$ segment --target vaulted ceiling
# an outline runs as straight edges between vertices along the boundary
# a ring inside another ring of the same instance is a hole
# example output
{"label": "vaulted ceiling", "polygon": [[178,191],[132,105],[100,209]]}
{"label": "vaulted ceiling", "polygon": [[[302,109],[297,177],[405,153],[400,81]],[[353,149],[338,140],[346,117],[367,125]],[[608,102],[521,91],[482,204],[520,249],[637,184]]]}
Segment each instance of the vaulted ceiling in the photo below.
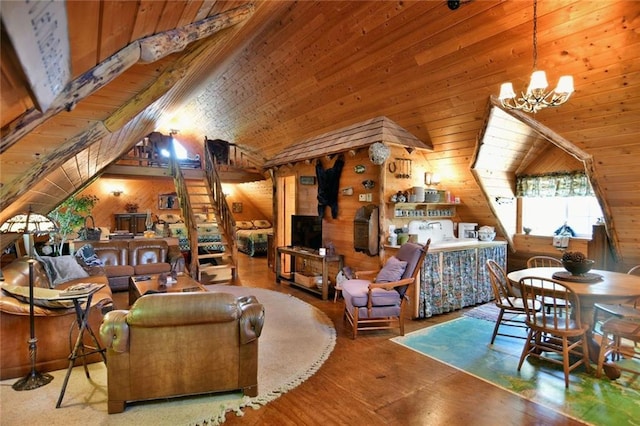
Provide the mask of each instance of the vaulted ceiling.
{"label": "vaulted ceiling", "polygon": [[[375,117],[384,116],[435,148],[427,156],[432,167],[438,170],[452,192],[463,198],[462,219],[488,223],[493,216],[469,170],[477,138],[483,127],[489,97],[498,93],[501,82],[512,81],[517,91],[525,86],[532,69],[532,1],[464,1],[453,11],[445,1],[287,1],[143,0],[139,1],[66,1],[67,31],[70,48],[70,82],[45,110],[26,80],[34,71],[20,62],[26,50],[6,24],[7,6],[3,1],[1,64],[0,222],[31,205],[35,212],[45,213],[103,171],[105,167],[147,134],[166,125],[166,118],[188,117],[189,123],[182,122],[181,133],[229,140],[268,160],[291,144]],[[574,75],[576,91],[568,103],[559,108],[542,110],[534,117],[593,157],[596,177],[606,195],[624,256],[640,260],[640,243],[636,233],[640,211],[640,177],[640,1],[540,0],[538,6],[538,68],[546,70],[552,86],[561,74]]]}

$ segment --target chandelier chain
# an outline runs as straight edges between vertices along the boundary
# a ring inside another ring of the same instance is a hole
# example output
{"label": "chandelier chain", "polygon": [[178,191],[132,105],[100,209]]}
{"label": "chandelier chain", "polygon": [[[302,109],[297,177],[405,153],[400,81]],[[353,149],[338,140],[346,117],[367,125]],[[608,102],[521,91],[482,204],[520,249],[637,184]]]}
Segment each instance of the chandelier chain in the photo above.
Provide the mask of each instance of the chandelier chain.
{"label": "chandelier chain", "polygon": [[533,69],[536,70],[537,68],[537,0],[534,0],[533,11]]}

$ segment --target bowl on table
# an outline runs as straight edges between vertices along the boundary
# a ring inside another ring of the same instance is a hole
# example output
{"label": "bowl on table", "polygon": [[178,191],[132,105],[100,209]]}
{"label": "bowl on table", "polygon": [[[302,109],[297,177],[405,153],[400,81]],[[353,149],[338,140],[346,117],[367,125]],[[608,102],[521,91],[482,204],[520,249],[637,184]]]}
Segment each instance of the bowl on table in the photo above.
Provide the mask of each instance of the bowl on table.
{"label": "bowl on table", "polygon": [[562,260],[562,263],[565,269],[573,275],[577,276],[585,274],[591,270],[595,262],[596,261],[587,259],[579,262],[567,260]]}

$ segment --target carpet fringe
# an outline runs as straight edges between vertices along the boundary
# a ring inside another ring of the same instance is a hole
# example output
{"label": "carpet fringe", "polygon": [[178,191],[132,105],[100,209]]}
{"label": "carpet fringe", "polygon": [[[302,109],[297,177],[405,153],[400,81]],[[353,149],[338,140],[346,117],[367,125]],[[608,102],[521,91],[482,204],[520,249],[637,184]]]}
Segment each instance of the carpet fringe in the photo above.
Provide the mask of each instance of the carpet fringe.
{"label": "carpet fringe", "polygon": [[265,394],[254,397],[250,397],[244,396],[241,401],[231,401],[227,404],[221,404],[222,409],[219,415],[193,424],[193,426],[218,426],[226,421],[226,414],[233,411],[239,418],[245,415],[243,408],[249,408],[258,409],[296,387],[315,374],[328,358],[335,347],[336,341],[336,331],[332,321],[325,313],[315,308],[322,325],[328,333],[329,337],[329,341],[323,350],[321,355],[318,360],[311,365],[302,375]]}

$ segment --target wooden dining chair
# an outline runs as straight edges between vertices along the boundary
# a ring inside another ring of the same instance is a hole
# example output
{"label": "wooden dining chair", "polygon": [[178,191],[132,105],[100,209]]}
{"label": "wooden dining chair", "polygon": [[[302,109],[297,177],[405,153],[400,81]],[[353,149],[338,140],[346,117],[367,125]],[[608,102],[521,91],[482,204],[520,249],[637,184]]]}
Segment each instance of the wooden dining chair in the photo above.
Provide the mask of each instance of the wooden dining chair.
{"label": "wooden dining chair", "polygon": [[[527,329],[524,319],[525,311],[523,298],[514,292],[511,284],[507,277],[503,268],[493,259],[489,259],[486,263],[494,296],[494,303],[500,310],[494,328],[490,344],[493,344],[497,335],[523,339],[525,336],[498,332],[501,325]],[[535,301],[532,308],[538,312],[541,308],[541,302]]]}
{"label": "wooden dining chair", "polygon": [[562,261],[560,259],[549,256],[531,256],[527,261],[527,268],[544,267],[563,267]]}
{"label": "wooden dining chair", "polygon": [[[640,311],[637,309],[640,304],[640,299],[636,299],[633,304],[615,304],[595,303],[594,306],[592,327],[594,331],[599,331],[601,327],[601,323],[599,320],[600,315],[604,313],[604,320],[612,317],[630,319],[636,319],[640,320]],[[640,276],[640,265],[636,265],[629,270],[626,274]]]}
{"label": "wooden dining chair", "polygon": [[[531,256],[527,261],[527,268],[548,267],[563,267],[562,261],[560,259],[549,256],[538,255],[540,256]],[[542,301],[546,308],[549,314],[550,307],[543,298]],[[569,306],[565,306],[565,311],[568,311]]]}
{"label": "wooden dining chair", "polygon": [[[625,371],[630,372],[636,375],[640,375],[640,362],[636,362],[630,361],[633,359],[640,361],[640,350],[638,350],[638,344],[640,344],[640,311],[638,311],[635,319],[612,317],[602,324],[602,337],[598,359],[596,374],[597,377],[601,377],[602,371],[608,367],[616,370],[613,377],[608,371],[606,375],[613,379],[619,377],[619,371]],[[607,357],[610,357],[610,362],[605,363]]]}
{"label": "wooden dining chair", "polygon": [[[530,276],[521,278],[519,283],[523,299],[529,303],[524,304],[526,315],[525,323],[530,328],[522,352],[517,369],[519,372],[526,357],[531,356],[562,366],[565,380],[565,388],[569,387],[569,373],[579,366],[584,365],[587,371],[591,370],[589,358],[588,337],[589,326],[582,323],[580,309],[580,301],[575,292],[558,280]],[[549,312],[539,312],[531,308],[535,303],[544,298]],[[573,308],[573,315],[561,315],[566,307],[567,300]],[[549,355],[549,353],[561,354],[561,359]]]}

